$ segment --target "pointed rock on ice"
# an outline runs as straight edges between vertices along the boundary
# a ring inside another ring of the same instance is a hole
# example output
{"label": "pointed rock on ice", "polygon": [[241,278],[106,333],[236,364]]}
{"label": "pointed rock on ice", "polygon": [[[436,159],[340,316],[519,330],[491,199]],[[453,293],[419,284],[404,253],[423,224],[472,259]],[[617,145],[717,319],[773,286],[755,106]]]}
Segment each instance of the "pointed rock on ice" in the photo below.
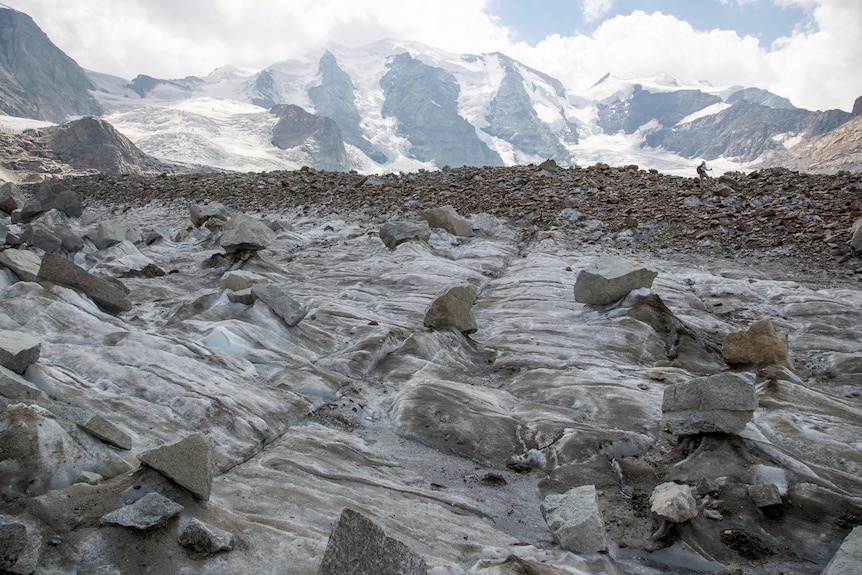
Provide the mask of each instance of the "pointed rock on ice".
{"label": "pointed rock on ice", "polygon": [[574,488],[563,494],[550,494],[541,502],[541,511],[555,539],[562,548],[574,553],[604,552],[609,549],[602,515],[599,506],[597,493],[594,484]]}
{"label": "pointed rock on ice", "polygon": [[466,334],[473,333],[478,329],[471,308],[476,299],[475,290],[469,286],[455,286],[443,290],[427,308],[424,319],[424,325],[431,328],[453,327]]}
{"label": "pointed rock on ice", "polygon": [[271,244],[276,238],[276,233],[262,222],[244,214],[237,214],[228,221],[220,240],[220,244],[228,254],[243,250],[260,250]]}
{"label": "pointed rock on ice", "polygon": [[786,342],[776,332],[772,322],[768,319],[763,319],[752,324],[747,331],[730,333],[724,339],[722,343],[722,354],[726,362],[731,365],[749,364],[766,365],[778,365],[793,369],[795,369],[788,357],[788,348]]}
{"label": "pointed rock on ice", "polygon": [[140,461],[153,468],[189,491],[197,498],[205,501],[209,500],[212,482],[212,466],[210,446],[202,434],[194,434],[173,443],[166,444],[143,453],[139,457]]}
{"label": "pointed rock on ice", "polygon": [[667,482],[656,486],[650,497],[651,511],[662,519],[675,523],[682,523],[694,518],[698,515],[697,504],[687,485],[681,485],[671,482]]}
{"label": "pointed rock on ice", "polygon": [[23,374],[30,365],[38,360],[41,350],[41,342],[28,334],[23,332],[6,330],[0,330],[0,366],[10,370],[18,374]]}

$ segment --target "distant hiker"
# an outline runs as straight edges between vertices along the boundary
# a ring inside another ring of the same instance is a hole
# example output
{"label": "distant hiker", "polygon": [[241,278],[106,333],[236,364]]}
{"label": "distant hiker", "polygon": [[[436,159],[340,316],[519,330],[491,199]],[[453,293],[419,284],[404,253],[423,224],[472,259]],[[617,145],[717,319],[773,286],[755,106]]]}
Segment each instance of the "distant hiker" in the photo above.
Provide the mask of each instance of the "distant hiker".
{"label": "distant hiker", "polygon": [[706,166],[705,159],[698,167],[697,165],[696,171],[699,176],[701,180],[706,179],[710,177],[707,172],[712,170]]}

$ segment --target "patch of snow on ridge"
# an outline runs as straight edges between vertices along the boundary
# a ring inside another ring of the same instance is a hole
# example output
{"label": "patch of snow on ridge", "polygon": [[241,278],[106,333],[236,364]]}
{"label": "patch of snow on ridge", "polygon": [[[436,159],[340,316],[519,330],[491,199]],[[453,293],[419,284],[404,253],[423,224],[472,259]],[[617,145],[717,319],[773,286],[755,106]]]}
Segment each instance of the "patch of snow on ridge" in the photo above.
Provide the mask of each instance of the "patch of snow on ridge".
{"label": "patch of snow on ridge", "polygon": [[731,107],[731,104],[724,102],[720,102],[704,108],[687,116],[678,122],[678,125],[686,124],[703,117],[717,114],[726,109]]}

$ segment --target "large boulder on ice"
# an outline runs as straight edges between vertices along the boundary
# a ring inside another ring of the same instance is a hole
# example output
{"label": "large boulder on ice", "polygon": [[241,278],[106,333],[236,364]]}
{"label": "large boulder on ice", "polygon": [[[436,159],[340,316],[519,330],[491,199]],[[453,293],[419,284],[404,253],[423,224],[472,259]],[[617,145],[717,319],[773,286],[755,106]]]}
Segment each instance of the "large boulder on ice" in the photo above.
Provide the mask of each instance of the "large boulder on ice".
{"label": "large boulder on ice", "polygon": [[201,555],[209,555],[225,551],[229,551],[233,548],[234,542],[234,538],[231,533],[213,526],[207,524],[193,517],[181,532],[178,538],[178,542],[184,547],[194,553]]}
{"label": "large boulder on ice", "polygon": [[387,536],[383,530],[373,522],[352,509],[344,509],[333,528],[317,575],[357,575],[373,573],[383,575],[427,575],[428,568],[423,558],[401,542]]}
{"label": "large boulder on ice", "polygon": [[145,530],[164,525],[183,510],[183,506],[158,493],[152,492],[145,495],[133,503],[106,514],[100,520],[101,525],[116,525],[141,530]]}
{"label": "large boulder on ice", "polygon": [[666,387],[663,394],[661,428],[680,436],[702,433],[717,432],[736,434],[740,433],[751,419],[758,405],[756,391],[753,381],[744,374],[726,372],[710,376],[702,377]]}
{"label": "large boulder on ice", "polygon": [[43,259],[33,251],[14,249],[8,249],[0,253],[0,263],[8,268],[16,274],[21,281],[34,282],[38,281],[38,273]]}
{"label": "large boulder on ice", "polygon": [[23,206],[26,201],[25,197],[19,186],[12,182],[5,182],[0,188],[0,211],[3,211],[9,214]]}
{"label": "large boulder on ice", "polygon": [[40,279],[69,287],[80,291],[87,295],[100,307],[111,314],[131,310],[131,303],[126,294],[118,285],[104,278],[92,274],[61,256],[54,254],[46,254],[43,258],[38,274]]}
{"label": "large boulder on ice", "polygon": [[252,295],[264,303],[277,315],[282,318],[288,327],[292,327],[296,325],[304,318],[307,313],[307,307],[303,304],[287,295],[282,288],[272,284],[266,283],[260,283],[252,286],[251,291]]}
{"label": "large boulder on ice", "polygon": [[431,228],[442,228],[454,236],[471,237],[475,235],[469,223],[461,216],[457,212],[453,207],[448,205],[439,208],[435,208],[424,211],[420,216],[420,219],[427,222]]}
{"label": "large boulder on ice", "polygon": [[177,441],[156,448],[143,453],[139,457],[140,461],[153,468],[186,489],[199,499],[206,501],[210,496],[213,472],[210,446],[202,434],[193,434]]}
{"label": "large boulder on ice", "polygon": [[788,349],[786,341],[777,334],[773,324],[769,319],[763,319],[752,324],[747,331],[730,333],[724,339],[722,343],[722,354],[726,362],[731,365],[746,365],[750,364],[763,365],[778,365],[793,369],[793,365],[788,357]]}
{"label": "large boulder on ice", "polygon": [[675,523],[682,523],[698,516],[697,502],[692,495],[689,486],[668,482],[656,486],[650,497],[651,511],[662,519]]}
{"label": "large boulder on ice", "polygon": [[269,281],[266,277],[256,273],[244,270],[232,270],[225,273],[219,281],[219,287],[223,289],[227,289],[235,291],[241,291],[251,288],[254,284],[265,283]]}
{"label": "large boulder on ice", "polygon": [[13,371],[9,370],[4,367],[0,367],[0,396],[13,400],[33,400],[43,398],[44,393],[31,383]]}
{"label": "large boulder on ice", "polygon": [[402,243],[415,239],[427,242],[430,238],[430,227],[427,221],[412,222],[410,221],[394,221],[385,223],[379,230],[379,237],[389,249],[393,249]]}
{"label": "large boulder on ice", "polygon": [[269,246],[276,238],[276,233],[264,223],[244,214],[237,214],[229,219],[220,240],[220,244],[228,254],[244,250],[256,251]]}
{"label": "large boulder on ice", "polygon": [[821,575],[857,575],[862,564],[862,526],[856,526],[846,537],[838,550],[823,571]]}
{"label": "large boulder on ice", "polygon": [[63,240],[54,231],[49,229],[43,225],[35,224],[27,226],[20,238],[20,243],[30,247],[39,249],[45,252],[54,252],[59,250],[63,245]]}
{"label": "large boulder on ice", "polygon": [[100,248],[106,248],[124,241],[128,241],[134,244],[140,243],[144,241],[143,233],[135,226],[129,225],[125,220],[109,220],[98,223],[97,231]]}
{"label": "large boulder on ice", "polygon": [[41,350],[41,342],[37,339],[26,333],[18,331],[0,330],[0,366],[10,370],[18,374],[23,374],[30,365],[38,360]]}
{"label": "large boulder on ice", "polygon": [[439,293],[426,310],[424,318],[424,325],[431,328],[453,327],[466,334],[477,332],[477,325],[471,309],[476,299],[475,290],[470,286],[455,286],[446,289]]}
{"label": "large boulder on ice", "polygon": [[551,494],[545,497],[541,504],[541,510],[554,538],[562,548],[574,553],[605,552],[608,548],[603,518],[600,510],[595,486],[587,485],[574,488],[562,494]]}
{"label": "large boulder on ice", "polygon": [[223,204],[216,202],[211,202],[207,204],[193,204],[189,209],[191,222],[195,227],[199,227],[205,223],[209,219],[215,218],[226,221],[230,218],[230,212]]}
{"label": "large boulder on ice", "polygon": [[645,288],[650,288],[657,272],[652,271],[637,263],[624,258],[616,257],[600,258],[582,269],[577,278],[574,288],[574,297],[577,302],[592,305],[608,305],[621,299],[634,289]]}
{"label": "large boulder on ice", "polygon": [[13,223],[22,222],[27,222],[50,210],[55,209],[71,217],[80,217],[83,212],[83,199],[81,195],[67,187],[63,181],[53,178],[42,182],[34,196],[25,202],[23,206],[13,214]]}

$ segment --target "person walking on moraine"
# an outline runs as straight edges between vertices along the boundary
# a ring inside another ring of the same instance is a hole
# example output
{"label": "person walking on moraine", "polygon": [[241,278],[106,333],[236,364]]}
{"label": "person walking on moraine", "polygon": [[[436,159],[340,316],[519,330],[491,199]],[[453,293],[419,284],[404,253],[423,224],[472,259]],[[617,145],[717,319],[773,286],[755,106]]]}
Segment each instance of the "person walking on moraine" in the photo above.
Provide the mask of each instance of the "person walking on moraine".
{"label": "person walking on moraine", "polygon": [[706,163],[704,159],[698,167],[697,165],[696,171],[698,175],[701,180],[706,179],[710,177],[707,172],[712,170],[706,166]]}

